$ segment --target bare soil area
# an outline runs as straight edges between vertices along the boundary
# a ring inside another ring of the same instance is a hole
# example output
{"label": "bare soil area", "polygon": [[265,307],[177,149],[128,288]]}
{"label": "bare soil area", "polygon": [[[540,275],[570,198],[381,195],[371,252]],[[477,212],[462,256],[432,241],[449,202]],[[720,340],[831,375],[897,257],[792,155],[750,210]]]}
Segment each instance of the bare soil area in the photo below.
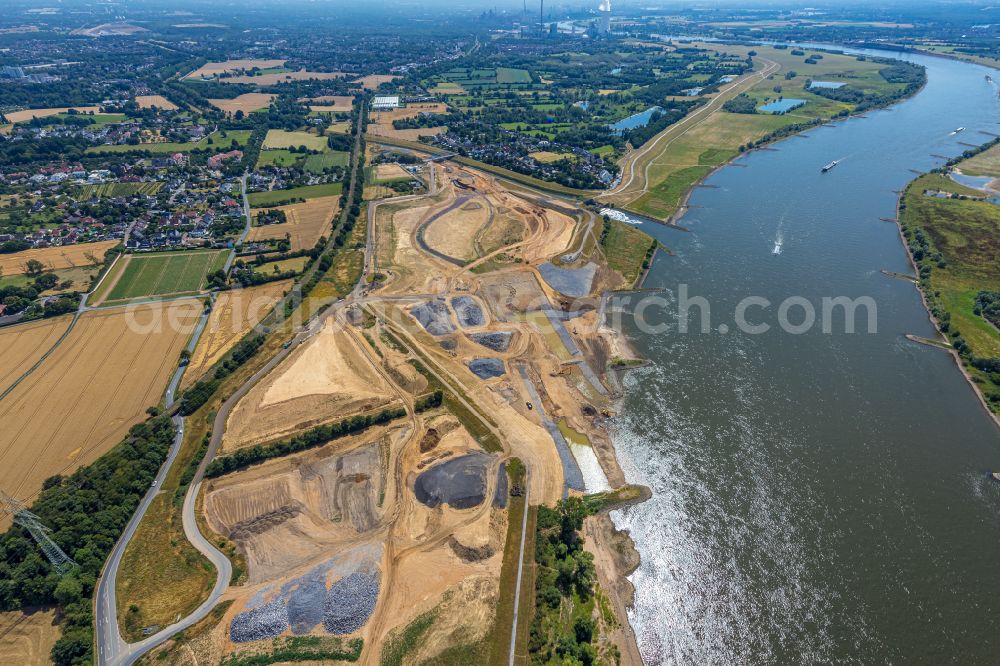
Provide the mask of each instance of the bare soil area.
{"label": "bare soil area", "polygon": [[243,398],[230,415],[223,447],[227,451],[287,435],[298,430],[388,405],[394,398],[388,385],[360,349],[354,339],[331,321],[287,358]]}

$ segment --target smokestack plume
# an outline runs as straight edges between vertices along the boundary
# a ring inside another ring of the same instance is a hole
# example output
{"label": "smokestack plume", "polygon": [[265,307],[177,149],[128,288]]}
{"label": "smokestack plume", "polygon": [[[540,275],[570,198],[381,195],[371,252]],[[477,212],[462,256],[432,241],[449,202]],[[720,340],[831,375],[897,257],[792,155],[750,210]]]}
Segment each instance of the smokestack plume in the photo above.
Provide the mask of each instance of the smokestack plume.
{"label": "smokestack plume", "polygon": [[611,4],[610,0],[602,0],[599,7],[599,11],[604,12],[611,12]]}

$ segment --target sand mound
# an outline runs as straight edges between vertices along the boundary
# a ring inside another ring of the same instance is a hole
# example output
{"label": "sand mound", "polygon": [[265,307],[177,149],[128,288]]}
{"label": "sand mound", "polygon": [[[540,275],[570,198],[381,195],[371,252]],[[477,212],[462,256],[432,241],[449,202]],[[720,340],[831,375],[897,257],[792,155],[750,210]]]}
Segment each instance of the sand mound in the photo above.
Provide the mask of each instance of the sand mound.
{"label": "sand mound", "polygon": [[295,431],[384,406],[392,400],[390,388],[363,354],[349,335],[330,323],[282,362],[269,377],[253,388],[234,410],[228,422],[224,449],[231,450],[249,444],[284,436]]}

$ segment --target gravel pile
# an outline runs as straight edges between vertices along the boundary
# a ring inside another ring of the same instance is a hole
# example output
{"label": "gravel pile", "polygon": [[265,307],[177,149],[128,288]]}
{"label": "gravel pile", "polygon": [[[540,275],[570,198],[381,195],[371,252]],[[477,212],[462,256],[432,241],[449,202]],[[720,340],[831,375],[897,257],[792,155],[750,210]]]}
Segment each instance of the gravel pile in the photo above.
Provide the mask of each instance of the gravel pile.
{"label": "gravel pile", "polygon": [[597,267],[596,263],[590,262],[584,266],[576,269],[568,269],[557,267],[550,263],[541,264],[538,268],[539,272],[547,284],[557,291],[565,295],[578,298],[590,294]]}
{"label": "gravel pile", "polygon": [[471,328],[481,326],[485,323],[485,318],[482,309],[472,297],[468,296],[460,296],[452,299],[451,303],[460,324],[463,328]]}
{"label": "gravel pile", "polygon": [[500,331],[502,332],[479,333],[469,335],[471,340],[496,352],[505,352],[509,349],[513,336],[513,332],[509,331]]}
{"label": "gravel pile", "polygon": [[288,628],[289,622],[288,610],[284,600],[280,598],[256,608],[236,615],[230,624],[230,640],[235,643],[239,643],[255,641],[277,637]]}
{"label": "gravel pile", "polygon": [[452,338],[448,338],[440,340],[439,344],[441,348],[447,351],[454,351],[457,347],[457,341]]}
{"label": "gravel pile", "polygon": [[502,359],[497,358],[476,358],[467,363],[468,369],[482,379],[488,379],[503,376],[506,372]]}
{"label": "gravel pile", "polygon": [[426,302],[411,309],[410,313],[431,335],[438,336],[446,335],[455,331],[455,329],[450,319],[450,314],[447,306],[443,301],[437,300]]}
{"label": "gravel pile", "polygon": [[326,573],[325,569],[316,568],[297,580],[297,586],[288,599],[287,608],[288,619],[293,633],[297,635],[307,634],[323,620],[324,599],[327,592],[325,583]]}
{"label": "gravel pile", "polygon": [[355,572],[341,579],[332,585],[326,597],[323,620],[324,628],[331,634],[341,635],[353,633],[365,625],[375,608],[379,591],[379,574],[375,572]]}

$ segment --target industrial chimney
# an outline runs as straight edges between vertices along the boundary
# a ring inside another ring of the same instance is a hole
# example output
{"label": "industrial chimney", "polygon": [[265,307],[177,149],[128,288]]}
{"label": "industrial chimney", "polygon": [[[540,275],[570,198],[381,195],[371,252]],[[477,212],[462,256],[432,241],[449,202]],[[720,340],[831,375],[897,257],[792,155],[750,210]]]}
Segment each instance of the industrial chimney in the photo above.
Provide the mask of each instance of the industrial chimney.
{"label": "industrial chimney", "polygon": [[602,0],[599,9],[599,15],[598,32],[602,35],[610,35],[611,4],[610,0]]}

